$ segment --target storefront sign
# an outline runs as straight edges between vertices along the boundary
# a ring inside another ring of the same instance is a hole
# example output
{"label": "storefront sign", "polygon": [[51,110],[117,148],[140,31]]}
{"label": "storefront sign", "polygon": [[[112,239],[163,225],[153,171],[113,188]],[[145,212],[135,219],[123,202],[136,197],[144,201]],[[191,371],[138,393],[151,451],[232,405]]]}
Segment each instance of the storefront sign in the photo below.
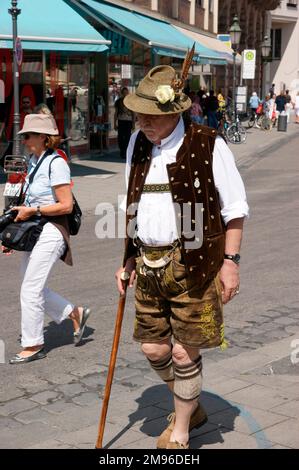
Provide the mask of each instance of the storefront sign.
{"label": "storefront sign", "polygon": [[132,67],[131,65],[123,64],[121,66],[121,75],[122,79],[131,79],[132,77]]}
{"label": "storefront sign", "polygon": [[229,34],[218,34],[216,38],[225,44],[230,48],[231,48],[231,39]]}
{"label": "storefront sign", "polygon": [[245,112],[247,108],[247,86],[238,86],[236,89],[236,102],[237,110],[243,112]]}
{"label": "storefront sign", "polygon": [[255,77],[256,54],[256,50],[244,50],[242,53],[242,78],[245,79],[254,79]]}
{"label": "storefront sign", "polygon": [[23,53],[21,40],[20,38],[16,38],[16,46],[15,44],[16,50],[16,60],[19,67],[21,66],[23,58]]}

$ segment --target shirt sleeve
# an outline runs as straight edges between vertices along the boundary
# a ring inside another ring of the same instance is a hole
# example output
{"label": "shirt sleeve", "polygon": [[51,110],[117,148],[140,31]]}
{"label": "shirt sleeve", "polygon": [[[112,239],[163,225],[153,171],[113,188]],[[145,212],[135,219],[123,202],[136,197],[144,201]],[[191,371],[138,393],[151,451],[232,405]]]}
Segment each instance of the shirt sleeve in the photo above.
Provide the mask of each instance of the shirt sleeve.
{"label": "shirt sleeve", "polygon": [[231,220],[236,218],[247,217],[249,216],[249,208],[247,203],[246,194],[243,182],[235,163],[234,157],[231,151],[225,142],[221,137],[217,137],[215,143],[213,155],[213,174],[216,188],[218,190],[222,216],[225,224],[226,224]]}
{"label": "shirt sleeve", "polygon": [[64,184],[70,184],[71,180],[70,173],[70,169],[68,164],[67,164],[63,158],[56,158],[51,164],[50,180],[51,186],[52,187]]}

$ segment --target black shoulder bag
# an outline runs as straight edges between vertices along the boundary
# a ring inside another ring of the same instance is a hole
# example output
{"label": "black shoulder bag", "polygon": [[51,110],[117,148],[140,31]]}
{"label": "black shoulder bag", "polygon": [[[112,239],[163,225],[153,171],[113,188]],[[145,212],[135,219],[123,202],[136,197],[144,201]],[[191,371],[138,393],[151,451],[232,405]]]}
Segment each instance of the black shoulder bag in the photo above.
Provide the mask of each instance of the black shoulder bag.
{"label": "black shoulder bag", "polygon": [[[0,238],[4,247],[19,251],[32,251],[42,231],[44,226],[48,221],[46,217],[35,216],[25,221],[13,222],[13,221],[17,214],[10,210],[5,213],[4,217],[7,222],[7,225],[3,224],[1,225]],[[36,173],[44,160],[53,153],[53,150],[48,149],[38,162],[34,170],[29,176],[29,181],[26,190],[21,196],[24,197],[28,188],[32,182]]]}
{"label": "black shoulder bag", "polygon": [[[74,236],[78,234],[79,231],[81,226],[81,222],[82,212],[78,203],[74,195],[75,194],[72,194],[73,198],[73,209],[71,213],[67,214],[67,218],[69,227],[70,235]],[[49,165],[49,178],[50,180],[51,170],[51,165],[54,160],[58,158],[62,158],[61,156],[57,155],[51,160],[51,161]]]}

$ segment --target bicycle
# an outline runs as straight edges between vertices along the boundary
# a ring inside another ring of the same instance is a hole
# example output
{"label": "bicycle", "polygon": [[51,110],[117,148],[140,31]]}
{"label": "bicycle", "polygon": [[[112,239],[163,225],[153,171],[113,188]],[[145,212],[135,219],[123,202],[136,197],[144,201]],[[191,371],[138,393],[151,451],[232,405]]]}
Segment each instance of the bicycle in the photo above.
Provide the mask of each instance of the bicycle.
{"label": "bicycle", "polygon": [[247,137],[246,129],[243,127],[240,121],[238,114],[236,114],[236,118],[234,122],[227,126],[228,127],[224,126],[224,134],[227,139],[230,143],[236,144],[240,144],[245,142]]}

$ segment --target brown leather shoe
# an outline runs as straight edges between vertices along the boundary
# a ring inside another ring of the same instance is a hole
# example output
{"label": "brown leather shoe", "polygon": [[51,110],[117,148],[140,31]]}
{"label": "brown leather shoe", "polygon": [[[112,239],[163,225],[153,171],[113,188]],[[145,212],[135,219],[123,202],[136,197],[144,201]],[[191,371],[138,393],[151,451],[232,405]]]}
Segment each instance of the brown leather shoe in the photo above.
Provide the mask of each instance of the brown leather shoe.
{"label": "brown leather shoe", "polygon": [[189,443],[185,444],[187,445],[174,441],[176,442],[168,442],[166,448],[167,449],[179,449],[177,450],[185,449],[189,449]]}
{"label": "brown leather shoe", "polygon": [[[203,408],[199,403],[197,407],[191,416],[189,427],[189,433],[193,428],[198,428],[204,425],[208,420],[207,414]],[[170,441],[170,437],[172,432],[174,428],[175,420],[175,412],[172,412],[168,417],[169,425],[162,433],[159,437],[157,443],[157,448],[165,449]],[[173,444],[175,443],[170,443]]]}

